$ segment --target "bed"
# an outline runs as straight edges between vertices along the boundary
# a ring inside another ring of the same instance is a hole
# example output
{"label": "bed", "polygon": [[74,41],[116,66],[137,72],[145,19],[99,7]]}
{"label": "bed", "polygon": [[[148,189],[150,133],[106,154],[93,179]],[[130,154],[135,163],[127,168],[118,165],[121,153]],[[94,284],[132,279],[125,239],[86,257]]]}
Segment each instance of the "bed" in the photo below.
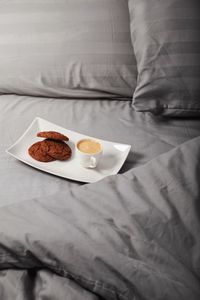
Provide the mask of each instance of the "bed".
{"label": "bed", "polygon": [[[124,300],[163,299],[176,300],[185,299],[196,300],[200,298],[200,113],[200,43],[199,39],[200,21],[198,13],[199,1],[171,0],[164,4],[157,0],[98,0],[50,1],[9,0],[0,2],[0,73],[0,296],[1,300],[48,300],[59,299]],[[5,152],[23,133],[37,116],[70,130],[98,138],[131,145],[130,153],[118,174],[107,177],[97,182],[86,184],[52,175],[29,166],[9,155]]]}

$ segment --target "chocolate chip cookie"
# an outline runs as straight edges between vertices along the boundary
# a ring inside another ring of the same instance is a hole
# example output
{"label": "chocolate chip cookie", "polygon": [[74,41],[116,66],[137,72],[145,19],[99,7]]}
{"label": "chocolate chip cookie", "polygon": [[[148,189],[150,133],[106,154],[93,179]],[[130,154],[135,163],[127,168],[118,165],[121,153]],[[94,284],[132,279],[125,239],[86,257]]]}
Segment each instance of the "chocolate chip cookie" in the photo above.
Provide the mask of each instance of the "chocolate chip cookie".
{"label": "chocolate chip cookie", "polygon": [[69,139],[68,137],[60,133],[53,131],[43,131],[36,134],[38,135],[36,136],[48,139],[56,140],[61,141],[68,141]]}
{"label": "chocolate chip cookie", "polygon": [[46,153],[43,148],[42,145],[43,145],[43,141],[41,142],[37,142],[30,146],[28,150],[29,155],[34,159],[41,162],[50,162],[55,161],[55,158],[54,158]]}
{"label": "chocolate chip cookie", "polygon": [[49,139],[45,139],[47,140],[42,141],[41,147],[44,152],[48,155],[57,160],[66,160],[70,158],[72,153],[71,149],[65,142],[56,140]]}

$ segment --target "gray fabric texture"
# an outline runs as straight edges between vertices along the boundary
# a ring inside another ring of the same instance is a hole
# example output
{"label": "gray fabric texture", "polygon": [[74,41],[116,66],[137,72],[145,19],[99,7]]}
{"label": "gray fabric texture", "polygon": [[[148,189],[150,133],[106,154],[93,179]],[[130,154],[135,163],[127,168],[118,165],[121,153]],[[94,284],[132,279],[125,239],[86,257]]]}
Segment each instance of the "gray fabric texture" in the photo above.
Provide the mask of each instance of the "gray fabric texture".
{"label": "gray fabric texture", "polygon": [[131,97],[135,88],[137,72],[135,59],[132,48],[130,35],[128,5],[126,0],[47,0],[43,1],[21,0],[0,1],[0,93],[49,96],[53,97],[88,98],[117,98],[122,99]]}
{"label": "gray fabric texture", "polygon": [[[0,290],[0,298],[4,300],[66,300],[83,300],[132,299],[136,300],[151,299],[187,299],[196,300],[199,296],[198,284],[199,278],[199,247],[195,229],[199,227],[195,213],[199,214],[199,207],[195,200],[198,187],[199,165],[196,161],[196,154],[199,150],[199,139],[189,142],[189,140],[200,135],[200,122],[196,119],[167,119],[163,117],[156,117],[149,113],[137,112],[131,107],[131,101],[87,100],[59,99],[9,95],[1,95],[0,101],[0,265]],[[36,116],[41,117],[66,128],[99,138],[131,144],[132,150],[119,174],[96,184],[79,187],[80,183],[67,180],[39,171],[20,162],[6,154],[5,150],[18,139]],[[188,141],[180,147],[174,147]],[[164,185],[169,183],[169,189]]]}
{"label": "gray fabric texture", "polygon": [[16,270],[11,269],[9,270],[0,271],[0,290],[1,300],[67,300],[103,300],[101,298],[85,289],[84,289],[78,284],[74,281],[67,278],[62,277],[46,269],[38,269],[36,270],[32,269],[24,270],[26,269]]}
{"label": "gray fabric texture", "polygon": [[137,87],[134,94],[133,101],[134,107],[140,111],[150,111],[156,114],[164,114],[170,116],[200,116],[200,12],[200,4],[199,0],[170,0],[166,1],[154,0],[128,0],[129,6],[131,22],[131,35],[138,68],[138,76]]}
{"label": "gray fabric texture", "polygon": [[[200,172],[200,138],[195,138],[152,160],[143,166],[133,169],[125,174],[112,176],[98,182],[46,197],[37,198],[8,206],[0,209],[0,269],[28,269],[34,273],[34,280],[26,299],[39,296],[39,291],[31,294],[37,281],[37,271],[45,269],[62,277],[70,279],[82,287],[106,300],[142,300],[146,299],[197,300],[200,296],[200,234],[200,188],[199,184]],[[9,294],[8,287],[9,282],[5,279],[4,286],[0,286],[1,291]],[[26,287],[22,289],[26,298],[27,282],[23,282]],[[57,288],[57,282],[52,281],[52,288]],[[0,280],[4,277],[1,271]],[[3,300],[12,299],[8,297]]]}
{"label": "gray fabric texture", "polygon": [[183,142],[200,135],[200,124],[199,120],[185,119],[170,119],[154,117],[152,114],[136,112],[131,106],[131,101],[111,101],[107,100],[101,101],[71,100],[39,98],[23,96],[6,95],[0,97],[0,188],[0,206],[8,205],[14,202],[26,200],[28,195],[32,198],[42,196],[48,196],[60,191],[65,191],[81,183],[57,177],[44,172],[39,171],[23,163],[8,155],[5,151],[8,148],[23,134],[34,118],[38,116],[68,129],[82,133],[94,137],[121,143],[131,144],[131,151],[120,172],[123,173],[134,167],[142,165],[161,154],[167,152]]}

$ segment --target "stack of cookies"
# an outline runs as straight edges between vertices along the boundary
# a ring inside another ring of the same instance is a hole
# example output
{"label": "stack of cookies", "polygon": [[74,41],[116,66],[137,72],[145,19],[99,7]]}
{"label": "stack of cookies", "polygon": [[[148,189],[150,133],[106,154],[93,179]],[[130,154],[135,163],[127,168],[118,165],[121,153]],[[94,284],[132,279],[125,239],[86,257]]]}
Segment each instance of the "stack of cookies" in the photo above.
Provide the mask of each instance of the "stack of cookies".
{"label": "stack of cookies", "polygon": [[30,146],[28,150],[29,155],[34,159],[41,162],[51,162],[56,160],[65,161],[63,160],[68,160],[71,156],[72,152],[70,147],[66,143],[69,139],[68,137],[58,132],[52,131],[44,131],[42,132],[38,132],[37,136],[45,139],[42,141],[37,142]]}

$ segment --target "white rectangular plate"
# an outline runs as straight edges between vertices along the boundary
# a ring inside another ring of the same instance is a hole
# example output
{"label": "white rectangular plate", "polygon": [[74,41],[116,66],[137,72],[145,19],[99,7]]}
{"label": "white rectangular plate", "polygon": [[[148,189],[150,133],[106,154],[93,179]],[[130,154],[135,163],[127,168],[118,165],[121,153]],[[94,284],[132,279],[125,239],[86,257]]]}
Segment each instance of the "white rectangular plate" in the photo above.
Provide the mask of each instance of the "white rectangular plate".
{"label": "white rectangular plate", "polygon": [[[121,168],[125,161],[132,146],[126,144],[122,144],[99,139],[98,140],[102,143],[103,149],[103,155],[96,169],[88,169],[81,166],[77,158],[75,149],[75,145],[78,140],[85,138],[92,138],[97,139],[96,137],[90,137],[74,131],[68,130],[64,128],[38,117],[37,116],[31,124],[21,137],[10,147],[5,151],[19,160],[31,166],[46,172],[59,176],[73,180],[84,182],[95,182],[107,176],[117,174]],[[37,137],[37,133],[41,131],[56,131],[61,133],[69,137],[68,145],[72,148],[72,155],[71,159],[64,161],[55,161],[47,163],[40,162],[33,159],[28,153],[28,148],[34,143],[43,139]]]}

